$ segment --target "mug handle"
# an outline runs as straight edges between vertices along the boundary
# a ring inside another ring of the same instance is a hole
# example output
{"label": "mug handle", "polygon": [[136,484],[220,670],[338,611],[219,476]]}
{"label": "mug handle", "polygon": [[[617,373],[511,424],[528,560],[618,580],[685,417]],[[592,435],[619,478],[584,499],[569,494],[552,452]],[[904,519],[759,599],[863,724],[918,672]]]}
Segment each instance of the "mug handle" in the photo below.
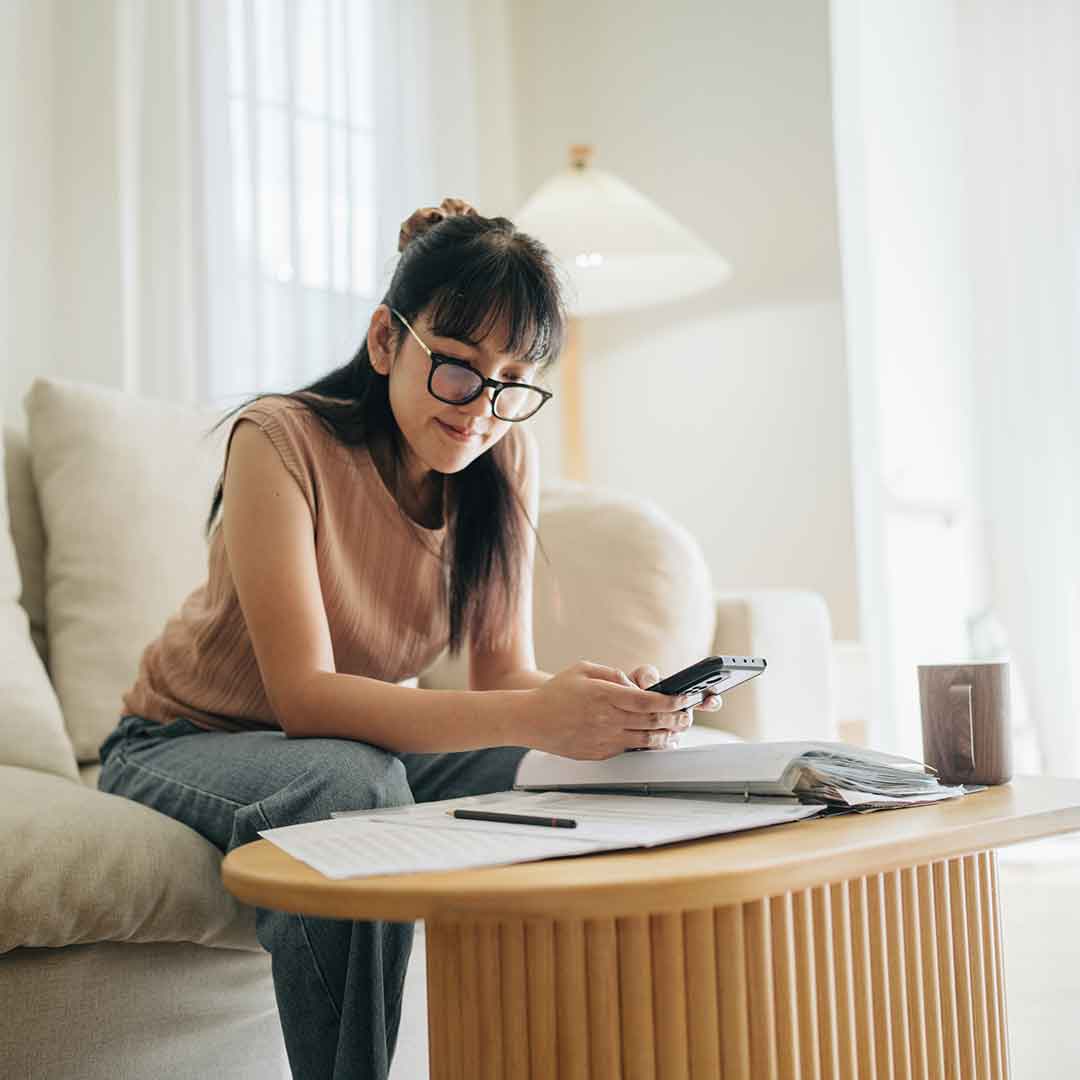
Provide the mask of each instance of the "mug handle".
{"label": "mug handle", "polygon": [[973,771],[976,767],[975,756],[973,701],[973,688],[971,684],[962,684],[949,687],[950,713],[950,728],[956,737],[958,754],[967,758]]}

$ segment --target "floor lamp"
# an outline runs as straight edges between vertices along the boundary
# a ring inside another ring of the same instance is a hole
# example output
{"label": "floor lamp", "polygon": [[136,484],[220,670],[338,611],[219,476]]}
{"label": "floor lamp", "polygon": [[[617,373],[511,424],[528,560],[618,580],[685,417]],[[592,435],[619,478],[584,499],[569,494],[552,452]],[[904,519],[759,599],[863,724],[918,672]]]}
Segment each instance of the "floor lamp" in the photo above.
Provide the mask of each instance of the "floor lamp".
{"label": "floor lamp", "polygon": [[568,338],[560,363],[562,371],[561,390],[562,461],[564,478],[581,482],[589,481],[585,448],[581,378],[580,319],[585,316],[631,310],[680,299],[716,286],[731,275],[730,264],[676,220],[623,180],[591,166],[592,148],[585,145],[570,146],[569,167],[542,184],[514,217],[517,227],[541,240],[559,260],[570,283],[569,307],[571,316]]}

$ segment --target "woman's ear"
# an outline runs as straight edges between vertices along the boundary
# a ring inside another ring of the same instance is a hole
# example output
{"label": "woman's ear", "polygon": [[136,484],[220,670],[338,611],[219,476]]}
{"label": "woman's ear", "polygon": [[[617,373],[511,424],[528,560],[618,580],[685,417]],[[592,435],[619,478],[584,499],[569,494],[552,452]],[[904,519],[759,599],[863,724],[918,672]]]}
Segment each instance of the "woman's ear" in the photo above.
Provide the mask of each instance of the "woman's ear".
{"label": "woman's ear", "polygon": [[394,318],[388,306],[383,304],[378,306],[372,314],[367,336],[368,351],[370,363],[376,372],[385,376],[389,376],[394,356],[396,340],[393,322]]}

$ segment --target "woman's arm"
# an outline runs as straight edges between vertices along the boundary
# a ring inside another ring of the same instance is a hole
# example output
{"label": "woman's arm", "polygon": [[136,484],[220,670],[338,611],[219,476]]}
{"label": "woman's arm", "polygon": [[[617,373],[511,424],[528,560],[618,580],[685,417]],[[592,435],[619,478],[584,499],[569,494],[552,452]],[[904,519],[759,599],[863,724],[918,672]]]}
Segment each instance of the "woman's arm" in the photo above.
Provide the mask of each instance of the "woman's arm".
{"label": "woman's arm", "polygon": [[487,691],[434,690],[405,687],[375,679],[325,671],[316,673],[296,691],[291,722],[286,730],[293,736],[354,738],[398,752],[449,752],[507,745],[529,745],[527,714],[532,703],[530,689]]}
{"label": "woman's arm", "polygon": [[543,685],[552,677],[551,673],[533,668],[522,668],[514,670],[510,670],[481,686],[471,682],[472,689],[497,690],[523,690],[534,689]]}

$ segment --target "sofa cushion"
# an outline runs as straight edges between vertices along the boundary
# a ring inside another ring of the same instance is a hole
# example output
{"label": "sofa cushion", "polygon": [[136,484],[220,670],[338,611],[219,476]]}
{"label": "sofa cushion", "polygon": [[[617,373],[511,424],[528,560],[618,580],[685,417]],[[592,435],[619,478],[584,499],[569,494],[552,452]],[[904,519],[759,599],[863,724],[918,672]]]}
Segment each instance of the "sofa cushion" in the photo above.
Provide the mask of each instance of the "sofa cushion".
{"label": "sofa cushion", "polygon": [[[650,662],[665,676],[700,659],[708,653],[714,626],[711,578],[701,549],[690,533],[654,505],[642,499],[578,485],[567,485],[542,491],[538,530],[542,549],[537,552],[534,594],[534,638],[538,667],[553,673],[584,659],[629,670]],[[466,688],[468,661],[464,651],[454,662],[445,656],[421,678],[421,685],[436,688]]]}
{"label": "sofa cushion", "polygon": [[95,761],[100,743],[121,718],[121,696],[134,682],[141,654],[193,588],[206,579],[207,559],[203,528],[221,461],[226,431],[204,438],[218,414],[60,380],[37,379],[25,398],[33,469],[46,532],[46,604],[50,673],[79,762]]}
{"label": "sofa cushion", "polygon": [[60,707],[41,659],[32,641],[27,613],[19,601],[22,590],[20,573],[8,523],[8,499],[5,493],[8,468],[0,468],[0,704],[0,764],[16,765],[69,777],[76,776],[76,765],[71,743],[65,731]]}
{"label": "sofa cushion", "polygon": [[238,903],[220,884],[221,852],[187,826],[129,799],[89,789],[80,782],[22,768],[0,767],[0,834],[6,839],[0,852],[0,895],[4,907],[0,925],[0,953],[22,946],[54,947],[100,941],[187,942],[237,948],[259,948],[254,935],[254,909]]}

